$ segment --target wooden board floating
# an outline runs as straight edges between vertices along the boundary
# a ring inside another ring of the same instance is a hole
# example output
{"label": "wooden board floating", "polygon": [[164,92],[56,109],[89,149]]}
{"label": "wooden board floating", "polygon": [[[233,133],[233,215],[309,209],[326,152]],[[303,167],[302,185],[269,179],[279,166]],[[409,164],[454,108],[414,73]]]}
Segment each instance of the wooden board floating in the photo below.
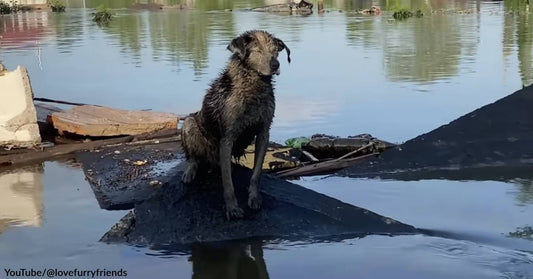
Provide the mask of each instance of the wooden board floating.
{"label": "wooden board floating", "polygon": [[167,129],[177,129],[177,125],[179,118],[176,114],[159,112],[132,110],[123,110],[91,105],[75,106],[68,111],[56,112],[52,114],[52,121],[55,128],[61,133],[67,132],[79,135],[97,137],[106,136],[135,135]]}

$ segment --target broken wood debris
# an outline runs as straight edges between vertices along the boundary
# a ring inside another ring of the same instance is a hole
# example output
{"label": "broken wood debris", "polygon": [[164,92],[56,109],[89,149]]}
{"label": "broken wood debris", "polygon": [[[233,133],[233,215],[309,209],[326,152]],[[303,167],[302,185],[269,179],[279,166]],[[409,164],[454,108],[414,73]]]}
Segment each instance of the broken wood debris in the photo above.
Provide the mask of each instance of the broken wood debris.
{"label": "broken wood debris", "polygon": [[175,130],[165,130],[152,133],[147,133],[135,136],[128,136],[106,139],[92,141],[80,143],[72,144],[57,145],[50,147],[43,148],[39,150],[18,150],[18,153],[0,156],[0,166],[5,165],[3,166],[17,165],[40,162],[79,151],[84,150],[90,150],[106,146],[112,146],[118,144],[133,143],[137,142],[140,144],[145,144],[147,139],[153,141],[159,138],[173,138],[176,142],[180,139],[178,135],[178,130],[174,129]]}
{"label": "broken wood debris", "polygon": [[[145,111],[127,111],[94,105],[42,98],[33,98],[34,101],[75,106],[67,111],[47,104],[37,103],[38,121],[42,132],[47,134],[46,140],[51,142],[38,149],[0,150],[0,166],[20,165],[30,163],[40,162],[80,151],[97,149],[103,147],[117,147],[132,145],[149,145],[153,144],[179,142],[181,139],[177,129],[177,123],[180,117],[174,114]],[[279,177],[294,177],[329,173],[344,168],[368,157],[375,155],[390,145],[386,142],[377,140],[369,135],[363,135],[346,138],[342,138],[323,135],[314,135],[296,148],[272,143],[270,145],[264,162],[263,169]],[[235,162],[252,169],[254,161],[254,150],[252,145],[246,150],[246,156]],[[145,159],[129,162],[134,166],[143,166],[147,163]],[[348,150],[340,158],[337,154],[344,151]],[[363,155],[355,158],[349,158],[357,154]]]}
{"label": "broken wood debris", "polygon": [[123,110],[91,105],[84,105],[80,106],[76,106],[67,111],[52,113],[52,120],[54,127],[58,130],[60,134],[69,133],[85,136],[101,137],[108,136],[133,135],[152,132],[167,129],[176,129],[179,117],[171,113],[163,113],[147,111]]}
{"label": "broken wood debris", "polygon": [[377,152],[369,154],[363,155],[354,158],[344,159],[335,159],[324,161],[309,165],[305,165],[291,169],[281,171],[274,173],[275,176],[281,178],[286,178],[304,176],[332,173],[338,170],[345,168],[354,164],[355,163],[367,158],[380,154]]}

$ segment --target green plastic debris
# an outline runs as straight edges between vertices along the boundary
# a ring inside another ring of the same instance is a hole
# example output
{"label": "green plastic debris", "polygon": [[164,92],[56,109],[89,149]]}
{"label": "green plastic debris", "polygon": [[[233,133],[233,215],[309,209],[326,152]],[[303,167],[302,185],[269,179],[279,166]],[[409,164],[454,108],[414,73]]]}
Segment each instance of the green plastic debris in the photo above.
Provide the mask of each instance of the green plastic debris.
{"label": "green plastic debris", "polygon": [[298,137],[296,138],[290,138],[285,141],[285,145],[289,147],[300,149],[301,149],[302,145],[309,143],[312,140],[308,137]]}

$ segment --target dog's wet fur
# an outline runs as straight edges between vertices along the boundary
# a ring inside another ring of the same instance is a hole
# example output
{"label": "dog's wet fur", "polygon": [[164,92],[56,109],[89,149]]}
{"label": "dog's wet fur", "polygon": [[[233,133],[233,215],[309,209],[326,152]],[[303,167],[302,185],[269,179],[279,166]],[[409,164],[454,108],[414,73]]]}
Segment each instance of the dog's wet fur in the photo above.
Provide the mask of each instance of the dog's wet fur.
{"label": "dog's wet fur", "polygon": [[285,49],[290,64],[290,51],[283,41],[264,31],[247,31],[231,41],[227,48],[233,53],[227,66],[217,79],[213,81],[204,98],[201,110],[188,116],[184,121],[182,128],[182,141],[188,164],[182,178],[183,183],[189,183],[194,180],[200,167],[213,169],[220,167],[227,218],[243,218],[243,210],[239,206],[235,196],[231,173],[232,169],[231,160],[243,156],[246,148],[255,141],[255,160],[249,188],[248,206],[252,209],[258,210],[261,205],[261,197],[259,191],[259,181],[266,151],[269,140],[269,131],[274,116],[275,106],[275,101],[272,76],[280,73],[279,68],[278,53]]}

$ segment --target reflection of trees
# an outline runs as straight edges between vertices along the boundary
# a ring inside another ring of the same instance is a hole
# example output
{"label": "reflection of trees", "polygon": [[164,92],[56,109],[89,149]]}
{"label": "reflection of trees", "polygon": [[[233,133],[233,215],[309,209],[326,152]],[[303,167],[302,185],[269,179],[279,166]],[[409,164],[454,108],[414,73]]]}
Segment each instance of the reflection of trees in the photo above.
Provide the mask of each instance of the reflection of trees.
{"label": "reflection of trees", "polygon": [[366,0],[355,0],[357,1],[349,0],[334,0],[334,3],[335,7],[343,9],[348,11],[355,10],[361,10],[369,8],[374,5],[378,1]]}
{"label": "reflection of trees", "polygon": [[462,10],[466,9],[470,1],[468,0],[455,0],[451,1],[429,0],[383,0],[385,1],[380,1],[385,10],[391,10],[406,9],[415,10],[419,9],[428,11],[431,10],[452,9],[453,10]]}
{"label": "reflection of trees", "polygon": [[140,61],[141,51],[142,45],[146,35],[146,20],[144,20],[146,14],[137,13],[139,14],[130,14],[123,16],[115,16],[108,28],[103,29],[113,34],[118,41],[124,52],[130,53],[135,61]]}
{"label": "reflection of trees", "polygon": [[378,46],[381,37],[375,32],[382,27],[381,22],[378,22],[372,18],[367,17],[363,17],[359,15],[347,14],[346,22],[347,36],[347,40],[348,44],[357,45],[361,45],[365,47],[374,47]]}
{"label": "reflection of trees", "polygon": [[150,14],[149,20],[150,38],[152,46],[154,52],[154,56],[166,56],[170,60],[177,63],[184,59],[193,64],[195,74],[200,74],[202,69],[207,68],[208,50],[209,41],[214,29],[225,30],[220,34],[228,40],[233,36],[233,22],[231,13],[208,13],[196,11],[182,11],[180,12],[168,12],[160,14]]}
{"label": "reflection of trees", "polygon": [[[440,15],[426,16],[418,19],[414,18],[406,21],[399,22],[358,15],[347,14],[347,39],[350,44],[374,48],[381,47],[383,51],[385,70],[389,78],[393,80],[407,80],[424,82],[452,76],[457,74],[459,70],[460,58],[472,56],[476,53],[479,18],[474,16]],[[352,9],[358,10],[374,5],[382,6],[384,10],[395,10],[403,8],[412,10],[419,9],[425,10],[438,9],[466,9],[466,1],[459,1],[446,2],[445,6],[439,1],[434,0],[430,1],[413,0],[368,1],[364,0],[348,6]]]}
{"label": "reflection of trees", "polygon": [[[126,8],[131,6],[136,3],[145,4],[152,3],[167,6],[181,6],[189,8],[193,8],[203,10],[218,10],[231,9],[238,5],[239,8],[246,7],[254,7],[263,6],[266,0],[246,0],[242,1],[228,0],[67,0],[67,6],[71,8],[96,8],[100,6],[104,6],[108,8],[115,9]],[[279,2],[284,0],[275,0]]]}
{"label": "reflection of trees", "polygon": [[233,8],[233,2],[235,1],[229,0],[151,0],[150,2],[167,6],[178,5],[182,5],[186,7],[204,10],[218,10],[229,9]]}
{"label": "reflection of trees", "polygon": [[533,180],[520,179],[516,181],[516,187],[517,185],[519,191],[516,198],[522,204],[533,204]]}
{"label": "reflection of trees", "polygon": [[394,80],[432,81],[441,78],[448,77],[458,74],[460,59],[466,56],[471,56],[476,52],[477,42],[476,36],[479,26],[478,18],[473,16],[441,15],[433,15],[417,19],[413,19],[406,22],[394,22],[387,26],[387,31],[384,35],[384,60],[386,71],[389,77]]}
{"label": "reflection of trees", "polygon": [[504,17],[504,32],[503,47],[504,55],[509,55],[512,51],[514,44],[517,48],[517,53],[522,82],[525,85],[529,85],[533,83],[533,20],[529,19],[532,17],[531,11],[525,1],[513,0],[508,0],[504,2],[504,7],[506,14]]}
{"label": "reflection of trees", "polygon": [[101,6],[103,6],[112,9],[118,9],[128,7],[135,3],[135,0],[69,0],[65,2],[67,2],[67,6],[71,8],[97,8]]}
{"label": "reflection of trees", "polygon": [[[460,58],[465,57],[471,57],[476,53],[477,37],[479,26],[479,16],[471,15],[433,15],[401,22],[385,22],[366,17],[347,14],[347,38],[350,44],[377,47],[383,44],[385,69],[390,79],[397,80],[430,81],[440,78],[456,75],[459,70]],[[504,4],[505,12],[504,16],[503,51],[504,56],[509,56],[516,48],[523,85],[533,84],[533,23],[532,16],[533,9],[529,9],[525,0],[505,0]],[[448,1],[399,0],[353,1],[336,0],[337,5],[349,9],[359,9],[364,8],[371,4],[380,6],[385,10],[409,9],[436,10],[443,9],[450,10],[479,9],[479,1],[472,3],[464,0]]]}
{"label": "reflection of trees", "polygon": [[424,18],[412,20],[391,25],[385,36],[384,56],[386,71],[389,77],[394,80],[402,80],[431,81],[442,77],[455,75],[458,71],[459,57],[460,53],[459,30],[458,26],[450,22],[454,20],[450,17],[442,16],[433,16]]}
{"label": "reflection of trees", "polygon": [[441,0],[328,0],[324,1],[326,5],[332,1],[334,6],[348,11],[353,10],[358,10],[367,9],[373,6],[379,6],[382,10],[389,11],[393,11],[403,9],[415,10],[420,9],[426,11],[444,9],[451,9],[464,10],[468,5],[469,0],[439,1]]}
{"label": "reflection of trees", "polygon": [[208,56],[208,49],[210,42],[213,38],[228,41],[234,36],[233,19],[231,13],[209,13],[193,10],[185,10],[181,11],[174,10],[165,12],[134,13],[123,15],[116,15],[109,27],[102,29],[112,34],[122,48],[123,52],[131,54],[135,61],[140,61],[142,49],[151,45],[152,55],[155,60],[166,60],[178,65],[183,62],[188,62],[192,64],[195,74],[200,75],[203,69],[207,68]]}
{"label": "reflection of trees", "polygon": [[80,39],[83,35],[84,31],[83,29],[83,25],[78,23],[72,23],[72,15],[65,13],[54,13],[48,17],[49,22],[49,26],[53,27],[56,33],[56,41],[59,49],[64,52],[71,52],[72,46],[76,44]]}

